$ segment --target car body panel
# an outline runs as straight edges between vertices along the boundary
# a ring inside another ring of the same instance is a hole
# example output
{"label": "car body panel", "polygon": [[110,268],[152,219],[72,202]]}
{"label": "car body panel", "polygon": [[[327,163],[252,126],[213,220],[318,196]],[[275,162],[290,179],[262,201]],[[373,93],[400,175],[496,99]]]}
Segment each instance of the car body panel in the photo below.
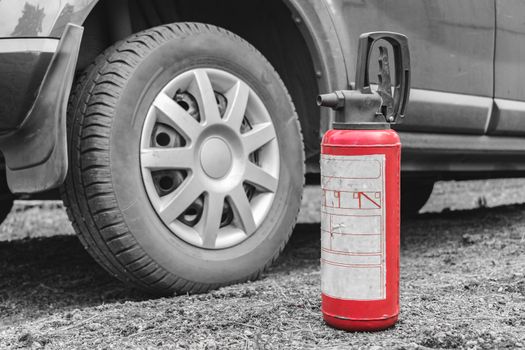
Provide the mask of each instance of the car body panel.
{"label": "car body panel", "polygon": [[[521,13],[525,6],[520,0],[396,0],[284,0],[311,53],[319,92],[350,88],[354,79],[358,35],[365,31],[386,30],[402,32],[409,37],[412,59],[412,90],[405,123],[396,126],[404,143],[403,171],[523,171],[525,149],[520,148],[520,136],[525,134],[525,92],[520,83],[525,71],[521,64],[523,55],[520,50],[525,44],[525,32],[516,13]],[[31,114],[35,115],[35,96],[39,96],[42,83],[56,49],[57,43],[68,23],[82,25],[100,0],[70,0],[66,2],[43,0],[1,0],[0,5],[0,71],[2,75],[0,82],[0,139],[5,147],[16,143],[16,134],[23,135],[23,124]],[[129,22],[124,18],[128,12],[119,10],[128,0],[113,0],[97,7],[99,14],[108,11],[119,14],[108,24],[110,40],[120,39],[119,28]],[[52,157],[53,150],[49,149],[32,158],[30,152],[15,160],[13,155],[18,151],[11,151],[11,166],[18,170],[44,164],[48,159],[63,160],[63,151]],[[334,116],[332,111],[325,109],[319,113],[320,134],[329,128]],[[54,181],[42,181],[39,188],[24,187],[29,191],[41,190],[43,186],[57,186],[64,174],[63,167]],[[27,133],[18,139],[20,150],[28,139]],[[39,112],[56,114],[57,110],[42,108]],[[55,147],[66,149],[60,140]],[[131,27],[121,31],[128,36]],[[311,167],[307,171],[314,172],[319,170]],[[49,114],[40,118],[51,118]]]}
{"label": "car body panel", "polygon": [[0,3],[0,12],[1,16],[0,27],[0,38],[5,37],[60,37],[68,23],[78,24],[82,24],[98,0],[70,0],[66,1],[32,0],[23,1],[15,0],[2,0]]}
{"label": "car body panel", "polygon": [[0,71],[2,75],[0,82],[0,95],[2,99],[0,106],[0,135],[8,133],[20,127],[32,106],[46,72],[58,45],[59,39],[68,23],[82,24],[85,19],[96,3],[96,0],[71,0],[66,2],[43,0],[20,1],[16,0],[1,0],[0,5]]}
{"label": "car body panel", "polygon": [[[25,43],[29,40],[38,42],[31,50],[38,48],[42,50],[50,50],[55,49],[39,85],[33,101],[27,106],[28,110],[20,124],[11,130],[5,132],[0,135],[0,146],[5,160],[7,181],[12,193],[34,193],[54,188],[62,184],[67,173],[66,120],[67,105],[72,84],[74,78],[83,30],[81,26],[68,24],[60,40],[56,39],[2,39],[10,41],[19,40]],[[42,40],[52,40],[59,41],[54,48],[52,43],[42,44]],[[19,49],[24,49],[25,45],[20,45]],[[4,45],[6,51],[10,48]],[[5,57],[5,51],[0,57]],[[18,51],[14,54],[22,55]]]}
{"label": "car body panel", "polygon": [[[283,0],[291,11],[298,26],[303,35],[312,55],[313,61],[319,84],[319,91],[331,91],[343,88],[348,88],[346,70],[344,57],[339,40],[328,9],[322,1],[314,0],[302,1],[304,0]],[[335,112],[326,108],[320,109],[320,128],[321,132],[326,131],[334,120],[335,116]]]}
{"label": "car body panel", "polygon": [[477,135],[443,134],[411,132],[404,132],[399,135],[402,142],[403,154],[402,171],[409,172],[426,172],[438,174],[451,173],[446,177],[453,178],[453,173],[470,173],[470,178],[484,178],[487,173],[499,173],[498,176],[518,176],[523,176],[525,169],[525,158],[524,141],[522,137]]}
{"label": "car body panel", "polygon": [[[494,9],[494,0],[398,0],[394,1],[376,0],[324,0],[334,19],[334,23],[341,42],[349,77],[353,80],[357,48],[357,40],[360,33],[369,31],[384,30],[400,32],[408,36],[410,45],[412,68],[411,84],[413,89],[430,90],[423,95],[431,98],[432,103],[428,104],[423,100],[415,100],[419,94],[412,95],[407,112],[408,117],[399,130],[456,133],[469,133],[484,134],[490,114],[489,103],[485,103],[465,113],[466,108],[458,108],[464,95],[492,98],[493,92]],[[438,94],[432,95],[434,91],[445,92],[456,96]]]}
{"label": "car body panel", "polygon": [[487,133],[491,135],[525,136],[525,103],[524,101],[495,98],[494,101],[493,113]]}
{"label": "car body panel", "polygon": [[411,131],[434,133],[474,134],[483,135],[487,126],[492,110],[493,101],[492,97],[471,95],[412,88],[410,94],[410,98],[406,113],[407,118],[402,121],[393,127],[398,131]]}
{"label": "car body panel", "polygon": [[0,39],[0,72],[2,72],[2,77],[0,80],[0,96],[2,96],[2,100],[0,104],[0,135],[16,128],[22,123],[34,101],[36,93],[41,83],[58,43],[58,39],[40,38],[17,38],[15,39]]}
{"label": "car body panel", "polygon": [[523,24],[523,13],[525,13],[525,2],[520,0],[495,0],[496,8],[496,24],[495,69],[495,89],[494,93],[495,101],[494,113],[488,130],[488,134],[501,135],[525,135],[525,53],[523,49],[525,45],[525,28]]}
{"label": "car body panel", "polygon": [[524,82],[525,74],[525,53],[524,49],[525,45],[525,31],[523,14],[525,13],[525,2],[518,0],[496,0],[497,16],[496,21],[497,25],[495,53],[495,86],[494,97],[501,99],[516,100],[525,101],[525,86]]}

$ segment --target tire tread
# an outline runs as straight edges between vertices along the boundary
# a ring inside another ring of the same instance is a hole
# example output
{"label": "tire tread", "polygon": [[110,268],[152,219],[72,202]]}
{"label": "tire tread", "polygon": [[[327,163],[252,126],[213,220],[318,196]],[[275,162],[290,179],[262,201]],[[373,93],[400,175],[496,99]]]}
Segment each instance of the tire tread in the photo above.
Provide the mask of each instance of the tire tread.
{"label": "tire tread", "polygon": [[[153,261],[139,245],[127,226],[114,194],[111,174],[108,168],[110,160],[105,154],[109,153],[113,111],[118,101],[118,91],[124,87],[135,66],[151,49],[163,44],[166,40],[211,32],[237,42],[267,62],[265,58],[251,45],[233,33],[211,25],[185,22],[165,25],[139,32],[107,49],[95,61],[80,77],[71,97],[68,108],[68,143],[70,168],[68,176],[61,190],[61,195],[74,228],[87,251],[112,275],[143,290],[164,295],[172,293],[205,292],[228,284],[257,279],[277,258],[284,248],[292,232],[298,213],[289,226],[286,238],[276,252],[258,271],[230,283],[214,283],[208,284],[196,283],[171,274]],[[294,109],[295,122],[300,131],[299,120]],[[287,91],[287,97],[293,107],[291,97]],[[274,73],[280,83],[284,86],[274,69]],[[300,132],[302,145],[303,138]]]}

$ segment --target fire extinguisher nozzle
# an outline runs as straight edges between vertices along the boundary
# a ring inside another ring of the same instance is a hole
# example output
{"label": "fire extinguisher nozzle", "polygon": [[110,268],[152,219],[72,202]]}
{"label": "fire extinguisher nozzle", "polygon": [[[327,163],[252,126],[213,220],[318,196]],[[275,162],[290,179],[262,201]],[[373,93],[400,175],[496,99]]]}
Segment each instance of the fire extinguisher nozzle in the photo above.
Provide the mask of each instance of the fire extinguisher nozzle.
{"label": "fire extinguisher nozzle", "polygon": [[344,96],[342,93],[334,92],[335,93],[331,93],[318,95],[317,100],[317,105],[321,107],[327,107],[335,109],[338,109],[344,107]]}

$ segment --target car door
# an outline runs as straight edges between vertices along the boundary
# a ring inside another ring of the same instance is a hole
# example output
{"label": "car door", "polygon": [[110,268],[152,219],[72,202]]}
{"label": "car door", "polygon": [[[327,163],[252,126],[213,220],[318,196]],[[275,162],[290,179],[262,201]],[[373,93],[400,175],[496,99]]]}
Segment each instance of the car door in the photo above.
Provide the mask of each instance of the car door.
{"label": "car door", "polygon": [[494,110],[488,130],[488,134],[497,135],[525,135],[525,29],[524,22],[525,4],[524,0],[496,0],[496,35],[495,58],[495,99]]}
{"label": "car door", "polygon": [[484,134],[488,126],[492,106],[493,86],[495,15],[494,0],[398,0],[394,1],[380,0],[324,0],[331,13],[345,57],[349,77],[353,80],[358,36],[364,32],[382,30],[401,32],[408,36],[411,53],[412,75],[412,89],[406,119],[403,124],[398,126],[398,130],[444,133],[459,133]]}

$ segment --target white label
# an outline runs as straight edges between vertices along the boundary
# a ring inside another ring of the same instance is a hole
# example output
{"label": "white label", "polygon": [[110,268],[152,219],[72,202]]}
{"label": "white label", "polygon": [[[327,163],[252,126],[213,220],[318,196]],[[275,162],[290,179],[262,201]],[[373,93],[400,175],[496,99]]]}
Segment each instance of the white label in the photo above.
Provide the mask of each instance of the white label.
{"label": "white label", "polygon": [[321,155],[321,187],[323,196],[321,206],[321,286],[323,294],[339,299],[362,300],[381,300],[386,298],[385,230],[385,155],[352,156]]}

